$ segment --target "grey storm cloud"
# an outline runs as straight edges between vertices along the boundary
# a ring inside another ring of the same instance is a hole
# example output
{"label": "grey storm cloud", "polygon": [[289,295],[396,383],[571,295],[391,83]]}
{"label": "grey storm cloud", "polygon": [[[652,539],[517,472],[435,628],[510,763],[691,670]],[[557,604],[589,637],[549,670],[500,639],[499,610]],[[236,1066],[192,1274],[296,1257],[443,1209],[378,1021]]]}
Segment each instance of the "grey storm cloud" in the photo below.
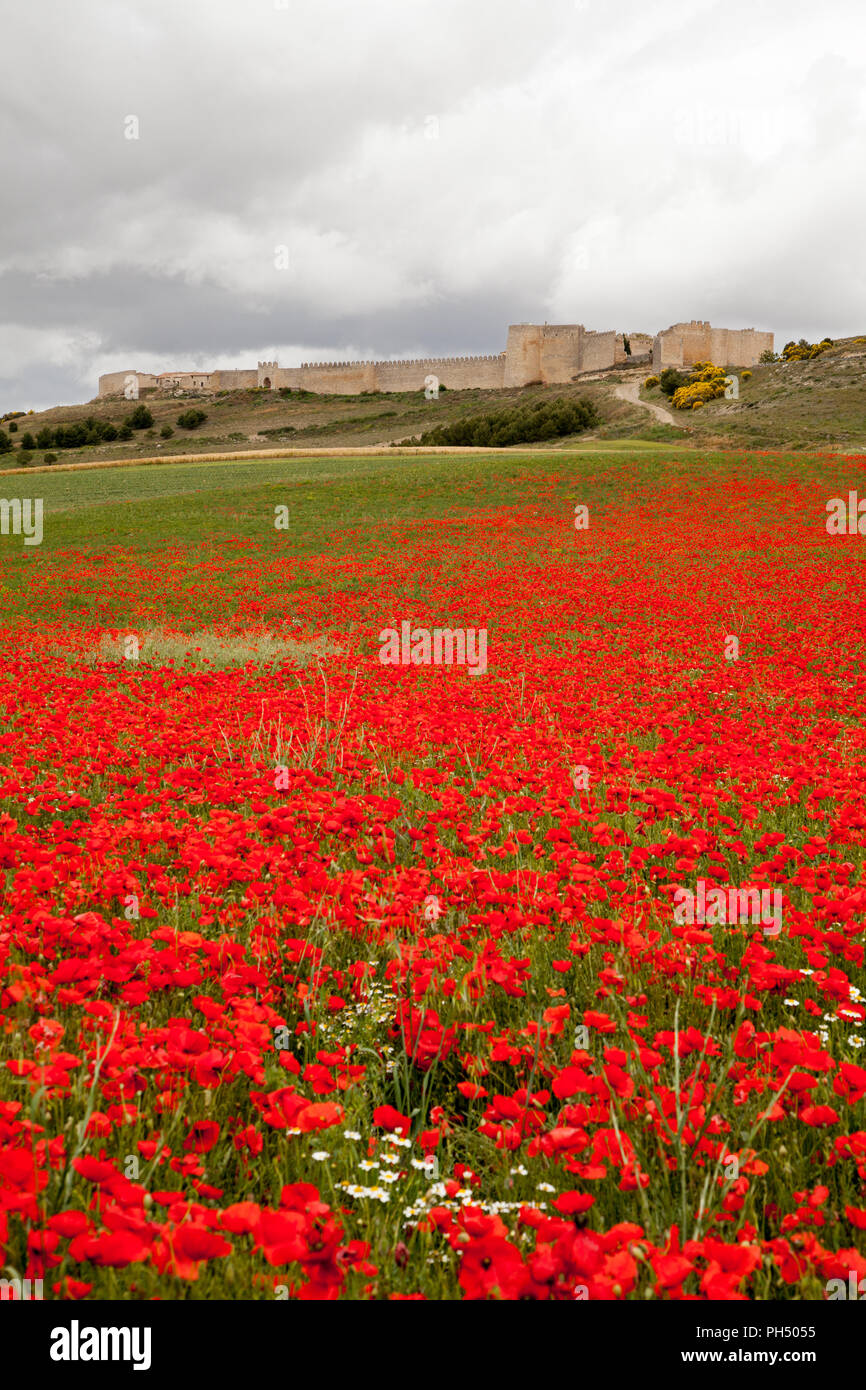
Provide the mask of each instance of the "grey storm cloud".
{"label": "grey storm cloud", "polygon": [[90,399],[102,370],[246,364],[268,355],[290,366],[303,360],[499,352],[509,322],[537,319],[652,332],[684,317],[773,330],[778,340],[866,330],[866,292],[860,252],[866,197],[860,172],[866,127],[864,17],[859,0],[832,0],[819,7],[801,0],[540,0],[368,0],[151,0],[146,6],[126,0],[34,0],[5,14],[0,161],[0,410]]}

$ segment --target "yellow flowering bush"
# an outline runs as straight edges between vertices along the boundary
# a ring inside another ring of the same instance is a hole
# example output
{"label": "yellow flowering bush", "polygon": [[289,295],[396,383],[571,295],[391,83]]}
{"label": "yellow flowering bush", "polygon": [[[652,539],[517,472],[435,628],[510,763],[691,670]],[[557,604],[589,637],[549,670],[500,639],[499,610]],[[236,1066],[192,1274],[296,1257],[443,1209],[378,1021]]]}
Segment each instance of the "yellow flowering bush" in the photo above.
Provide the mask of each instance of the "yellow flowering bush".
{"label": "yellow flowering bush", "polygon": [[645,379],[644,385],[645,389],[651,389],[659,385],[660,377],[656,375],[652,375]]}
{"label": "yellow flowering bush", "polygon": [[676,409],[692,409],[704,405],[707,401],[725,396],[726,370],[709,362],[697,362],[691,370],[689,381],[675,391],[671,401]]}
{"label": "yellow flowering bush", "polygon": [[834,345],[833,339],[826,337],[819,342],[812,344],[801,338],[797,343],[791,341],[784,346],[781,355],[781,359],[786,362],[812,360]]}

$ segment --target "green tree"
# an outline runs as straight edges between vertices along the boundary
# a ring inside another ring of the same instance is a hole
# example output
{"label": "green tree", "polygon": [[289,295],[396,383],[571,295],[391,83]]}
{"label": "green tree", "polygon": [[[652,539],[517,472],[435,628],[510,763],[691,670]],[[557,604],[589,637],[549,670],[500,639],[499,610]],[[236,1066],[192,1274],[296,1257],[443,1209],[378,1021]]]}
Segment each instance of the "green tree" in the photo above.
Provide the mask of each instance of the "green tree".
{"label": "green tree", "polygon": [[196,428],[207,419],[207,414],[202,410],[195,408],[191,408],[179,415],[176,422],[179,428],[188,430],[192,430]]}
{"label": "green tree", "polygon": [[135,430],[150,428],[154,422],[152,413],[146,405],[140,403],[127,417],[125,423]]}
{"label": "green tree", "polygon": [[672,397],[677,389],[690,383],[690,378],[688,374],[680,372],[673,368],[666,368],[661,373],[659,380],[660,388],[663,394]]}

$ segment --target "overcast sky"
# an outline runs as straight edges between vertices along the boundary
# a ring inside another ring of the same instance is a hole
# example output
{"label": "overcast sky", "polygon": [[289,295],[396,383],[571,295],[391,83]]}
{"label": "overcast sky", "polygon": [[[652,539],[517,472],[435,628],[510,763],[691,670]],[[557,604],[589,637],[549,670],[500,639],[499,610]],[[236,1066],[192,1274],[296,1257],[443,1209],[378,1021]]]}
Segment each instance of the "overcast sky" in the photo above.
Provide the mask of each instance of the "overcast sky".
{"label": "overcast sky", "polygon": [[0,99],[0,411],[89,400],[100,372],[319,360],[499,352],[511,321],[583,322],[588,328],[655,332],[680,319],[705,318],[717,326],[771,329],[778,340],[866,332],[864,148],[866,144],[866,5],[852,0],[365,0],[0,0],[4,57]]}

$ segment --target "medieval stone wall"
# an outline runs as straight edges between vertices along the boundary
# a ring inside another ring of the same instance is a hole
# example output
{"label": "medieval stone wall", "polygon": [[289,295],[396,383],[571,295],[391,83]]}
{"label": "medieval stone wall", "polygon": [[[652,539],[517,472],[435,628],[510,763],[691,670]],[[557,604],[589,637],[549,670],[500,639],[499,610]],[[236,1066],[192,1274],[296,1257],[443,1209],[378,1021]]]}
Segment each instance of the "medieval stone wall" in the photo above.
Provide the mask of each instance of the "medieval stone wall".
{"label": "medieval stone wall", "polygon": [[212,373],[215,390],[228,390],[247,389],[256,387],[258,383],[256,370],[250,369],[221,369]]}
{"label": "medieval stone wall", "polygon": [[[640,333],[616,334],[615,353],[615,365],[632,363],[636,365],[649,362],[652,356],[653,340],[651,335]],[[625,338],[629,340],[630,353],[625,352]]]}
{"label": "medieval stone wall", "polygon": [[509,326],[505,353],[487,356],[320,363],[306,363],[294,368],[280,367],[276,361],[260,361],[255,369],[233,369],[204,372],[181,371],[159,375],[133,372],[111,372],[99,378],[99,397],[121,395],[130,377],[138,381],[139,389],[207,391],[242,389],[303,389],[320,394],[355,394],[375,392],[421,391],[431,375],[450,390],[518,388],[531,384],[565,384],[585,373],[602,372],[620,364],[648,362],[651,351],[654,372],[667,366],[686,367],[707,359],[721,366],[748,366],[757,362],[762,352],[773,347],[773,334],[750,329],[738,330],[715,329],[706,321],[673,324],[654,338],[642,333],[628,334],[632,353],[626,355],[623,334],[586,330],[583,325],[518,324]]}
{"label": "medieval stone wall", "polygon": [[606,332],[582,331],[580,372],[591,372],[605,370],[613,367],[615,360],[615,345],[616,335],[613,330]]}
{"label": "medieval stone wall", "polygon": [[755,365],[765,350],[773,351],[774,335],[769,332],[758,331],[752,328],[739,330],[713,328],[708,321],[692,321],[675,324],[655,336],[653,343],[652,367],[655,374],[666,367],[681,369],[692,366],[697,362],[710,361],[719,366],[746,367]]}
{"label": "medieval stone wall", "polygon": [[99,397],[115,395],[123,395],[127,382],[131,379],[135,379],[139,391],[149,389],[158,389],[158,379],[155,374],[143,373],[128,370],[105,374],[99,377]]}
{"label": "medieval stone wall", "polygon": [[581,361],[585,331],[581,325],[544,325],[540,331],[539,341],[540,379],[544,384],[567,383],[582,370]]}
{"label": "medieval stone wall", "polygon": [[322,394],[358,394],[364,391],[398,392],[423,390],[428,377],[435,376],[439,383],[452,390],[484,387],[498,390],[503,384],[505,354],[489,356],[355,362],[307,363],[297,368],[280,368],[270,363],[270,377],[259,371],[259,386],[269,381],[273,388],[303,389]]}
{"label": "medieval stone wall", "polygon": [[540,347],[542,327],[538,325],[523,324],[510,326],[508,330],[503,381],[504,387],[518,387],[541,380],[541,352]]}

